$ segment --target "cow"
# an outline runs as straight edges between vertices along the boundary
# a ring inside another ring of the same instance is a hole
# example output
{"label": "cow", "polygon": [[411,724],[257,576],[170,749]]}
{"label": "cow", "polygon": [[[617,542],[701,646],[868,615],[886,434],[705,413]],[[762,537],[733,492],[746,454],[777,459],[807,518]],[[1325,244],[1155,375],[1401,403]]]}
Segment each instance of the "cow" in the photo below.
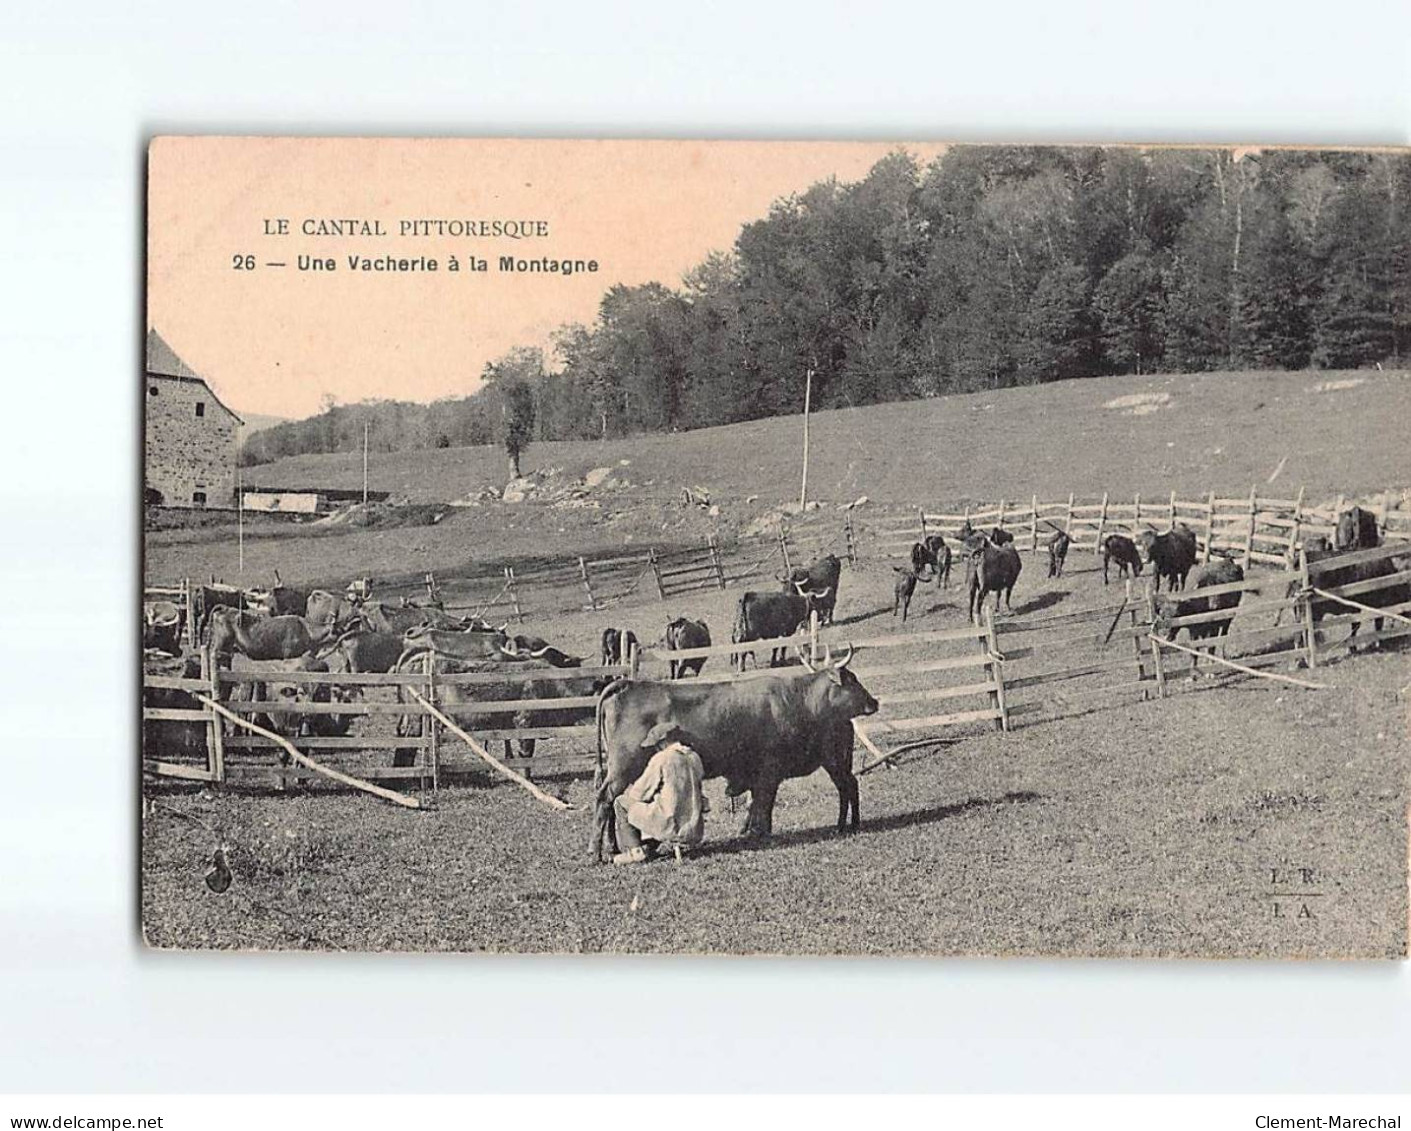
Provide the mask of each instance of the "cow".
{"label": "cow", "polygon": [[942,587],[948,586],[952,557],[951,550],[946,544],[943,536],[939,534],[927,535],[921,542],[913,544],[911,551],[911,572],[920,581],[929,581],[928,571],[936,577]]}
{"label": "cow", "polygon": [[1103,585],[1109,584],[1109,566],[1114,561],[1119,565],[1119,578],[1130,576],[1135,577],[1142,573],[1143,563],[1135,543],[1128,537],[1116,534],[1105,536],[1101,544],[1103,563]]}
{"label": "cow", "polygon": [[[1319,589],[1332,590],[1345,586],[1390,576],[1411,568],[1411,561],[1402,557],[1389,557],[1369,562],[1356,562],[1319,570],[1312,582]],[[1361,604],[1375,608],[1390,608],[1411,602],[1411,583],[1402,582],[1359,593],[1351,598]],[[1304,542],[1304,557],[1308,564],[1335,562],[1340,555],[1353,552],[1351,548],[1340,550],[1330,546],[1327,537],[1317,536]],[[1312,620],[1315,627],[1315,641],[1320,638],[1315,625],[1328,616],[1357,612],[1351,607],[1333,599],[1314,596],[1311,601]],[[1356,636],[1361,624],[1360,620],[1352,622],[1348,643]],[[1385,619],[1378,617],[1373,619],[1373,633],[1380,633]],[[1349,533],[1354,540],[1367,534],[1354,525]],[[1293,582],[1288,590],[1290,596],[1297,592],[1299,585]],[[1303,616],[1300,606],[1297,615]]]}
{"label": "cow", "polygon": [[[517,651],[507,635],[501,632],[466,632],[421,625],[409,630],[401,636],[404,656],[432,651],[441,656],[462,660],[483,659],[505,661],[517,659]],[[402,657],[398,657],[397,667],[402,668]]]}
{"label": "cow", "polygon": [[[1192,646],[1205,639],[1218,638],[1227,634],[1242,596],[1242,591],[1233,591],[1210,596],[1193,596],[1176,599],[1168,597],[1163,599],[1158,609],[1159,628],[1164,628],[1166,640],[1174,641],[1181,626],[1170,626],[1165,623],[1173,619],[1225,610],[1229,610],[1229,616],[1186,625]],[[1192,589],[1197,590],[1236,583],[1244,581],[1244,572],[1239,564],[1224,558],[1218,558],[1195,569]],[[1198,656],[1192,656],[1191,678],[1197,677]],[[1217,644],[1211,644],[1212,655]]]}
{"label": "cow", "polygon": [[[666,650],[673,651],[711,647],[712,641],[707,622],[678,617],[668,621],[664,638]],[[668,662],[669,677],[674,680],[690,675],[699,675],[708,658],[703,656],[679,660],[671,658]]]}
{"label": "cow", "polygon": [[852,769],[853,719],[876,713],[879,703],[847,668],[852,650],[835,662],[830,652],[819,665],[770,674],[758,679],[721,683],[616,681],[600,695],[597,708],[598,758],[590,858],[601,863],[605,841],[618,850],[613,803],[642,774],[652,754],[640,745],[653,726],[668,719],[680,725],[701,757],[706,778],[726,777],[729,797],[749,791],[751,798],[744,831],[747,836],[769,837],[777,789],[785,779],[807,776],[822,767],[839,790],[839,831],[859,827],[859,789]]}
{"label": "cow", "polygon": [[[345,670],[352,673],[387,673],[394,668],[405,647],[402,637],[388,633],[380,633],[361,628],[349,630],[319,650],[318,659],[328,659],[335,670]],[[342,658],[334,660],[335,654]]]}
{"label": "cow", "polygon": [[984,535],[975,535],[967,545],[966,574],[969,613],[972,623],[978,623],[985,598],[992,591],[995,595],[995,613],[998,614],[1001,594],[1007,609],[1011,609],[1012,590],[1022,570],[1022,564],[1018,551],[1012,543],[997,547]]}
{"label": "cow", "polygon": [[[528,659],[512,664],[491,660],[460,660],[437,655],[434,669],[440,675],[506,675],[505,679],[470,683],[438,682],[436,690],[437,706],[467,732],[581,725],[593,720],[594,706],[580,704],[561,707],[518,708],[487,712],[470,709],[485,702],[563,699],[593,699],[613,679],[589,675],[565,678],[550,677],[556,666],[543,659]],[[396,732],[399,737],[421,736],[423,715],[409,714],[400,717]],[[394,766],[415,765],[415,748],[400,748],[394,755]],[[398,669],[420,673],[426,670],[426,657],[407,657]],[[536,746],[536,738],[518,739],[520,758],[532,759]],[[514,758],[511,738],[503,738],[505,760]],[[534,678],[535,672],[546,673],[544,677]],[[530,678],[507,678],[527,674]]]}
{"label": "cow", "polygon": [[796,593],[809,599],[810,610],[818,612],[821,624],[831,624],[837,598],[842,566],[840,559],[836,555],[828,554],[816,560],[804,568],[794,568],[787,574],[776,574],[776,579],[782,582],[782,591],[791,594]]}
{"label": "cow", "polygon": [[310,594],[308,590],[277,584],[270,589],[259,593],[254,601],[270,616],[293,615],[306,615],[306,607]]}
{"label": "cow", "polygon": [[301,616],[262,617],[228,608],[213,609],[209,621],[209,642],[212,653],[218,656],[227,656],[237,651],[254,660],[290,659],[305,655],[317,644],[327,639],[331,626],[314,626]]}
{"label": "cow", "polygon": [[173,656],[182,655],[181,640],[185,621],[183,609],[174,603],[166,601],[144,602],[143,648],[154,648]]}
{"label": "cow", "polygon": [[[199,759],[203,765],[208,755],[207,746],[209,734],[208,723],[201,720],[147,719],[141,721],[142,758],[149,761],[174,760],[181,758]],[[153,687],[143,687],[143,707],[200,711],[204,707],[190,691]],[[165,663],[154,670],[166,674],[178,674],[182,679],[201,679],[200,659],[189,655],[179,667]]]}
{"label": "cow", "polygon": [[413,606],[399,607],[382,602],[366,602],[361,606],[360,614],[365,625],[373,631],[401,635],[415,628],[424,626],[451,631],[465,630],[466,624],[433,607],[425,608]]}
{"label": "cow", "polygon": [[601,641],[601,666],[619,665],[628,663],[632,649],[637,648],[638,640],[632,631],[610,627],[603,630]]}
{"label": "cow", "polygon": [[[809,622],[810,599],[795,593],[775,593],[747,591],[739,599],[731,640],[733,644],[791,636]],[[744,671],[746,655],[753,661],[753,651],[735,653],[732,657],[732,668],[738,672]],[[787,652],[787,647],[776,647],[771,652],[770,667],[778,666],[784,662]]]}
{"label": "cow", "polygon": [[918,581],[923,580],[915,571],[899,566],[893,566],[894,570],[898,575],[894,585],[894,604],[892,612],[894,618],[900,610],[903,623],[905,623],[910,602]]}
{"label": "cow", "polygon": [[222,607],[246,611],[262,611],[262,609],[251,609],[252,603],[242,589],[212,582],[212,584],[195,587],[192,594],[195,610],[198,638],[204,639],[208,630],[210,617],[216,609]]}
{"label": "cow", "polygon": [[309,736],[338,737],[347,735],[354,715],[339,713],[302,713],[296,708],[305,704],[328,704],[335,701],[346,702],[349,697],[345,688],[334,688],[331,684],[278,679],[279,674],[302,672],[328,673],[331,667],[326,660],[307,655],[293,659],[276,661],[270,663],[271,677],[256,686],[254,700],[268,704],[263,712],[254,716],[253,720],[288,738]]}
{"label": "cow", "polygon": [[346,598],[324,590],[314,590],[308,594],[302,609],[297,610],[312,624],[328,624],[332,626],[332,631],[340,633],[350,628],[359,620],[360,611],[357,605]]}
{"label": "cow", "polygon": [[1014,538],[1013,534],[996,525],[989,534],[990,541],[996,546],[1002,546],[1014,542]]}
{"label": "cow", "polygon": [[1048,558],[1048,575],[1050,579],[1061,578],[1068,550],[1071,544],[1071,537],[1064,530],[1055,530],[1048,540],[1047,544]]}
{"label": "cow", "polygon": [[1184,590],[1187,578],[1198,557],[1197,541],[1194,532],[1184,524],[1179,524],[1171,530],[1161,534],[1149,529],[1143,531],[1138,535],[1137,542],[1143,556],[1151,564],[1156,575],[1154,589],[1159,593],[1162,580],[1167,580],[1169,591]]}
{"label": "cow", "polygon": [[1376,514],[1358,505],[1343,511],[1339,516],[1335,532],[1334,549],[1341,550],[1374,548],[1381,543]]}
{"label": "cow", "polygon": [[542,638],[530,635],[518,634],[510,637],[503,649],[504,655],[513,660],[542,660],[557,668],[570,668],[583,666],[583,658],[562,651]]}

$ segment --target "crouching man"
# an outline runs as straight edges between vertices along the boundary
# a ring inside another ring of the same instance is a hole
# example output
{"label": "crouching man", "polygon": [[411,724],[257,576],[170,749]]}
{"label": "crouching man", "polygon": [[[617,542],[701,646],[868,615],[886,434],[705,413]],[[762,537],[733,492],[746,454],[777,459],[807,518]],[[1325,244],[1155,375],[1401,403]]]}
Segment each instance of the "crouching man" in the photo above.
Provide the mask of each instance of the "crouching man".
{"label": "crouching man", "polygon": [[614,801],[622,850],[612,860],[617,865],[637,864],[651,859],[662,845],[673,847],[679,860],[681,848],[699,844],[703,838],[706,807],[702,788],[703,768],[701,757],[689,746],[689,737],[676,722],[661,722],[652,728],[643,741],[642,746],[656,751],[640,777]]}

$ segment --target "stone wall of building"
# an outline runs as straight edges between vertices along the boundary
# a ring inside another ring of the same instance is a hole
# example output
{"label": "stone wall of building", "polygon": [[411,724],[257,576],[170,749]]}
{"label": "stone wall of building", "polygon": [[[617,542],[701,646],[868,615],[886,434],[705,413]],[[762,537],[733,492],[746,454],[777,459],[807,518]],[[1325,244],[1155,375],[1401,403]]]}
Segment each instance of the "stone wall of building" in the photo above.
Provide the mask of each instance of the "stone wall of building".
{"label": "stone wall of building", "polygon": [[210,389],[202,382],[146,374],[144,391],[146,414],[145,488],[159,493],[163,505],[227,507],[235,505],[238,420],[216,400]]}

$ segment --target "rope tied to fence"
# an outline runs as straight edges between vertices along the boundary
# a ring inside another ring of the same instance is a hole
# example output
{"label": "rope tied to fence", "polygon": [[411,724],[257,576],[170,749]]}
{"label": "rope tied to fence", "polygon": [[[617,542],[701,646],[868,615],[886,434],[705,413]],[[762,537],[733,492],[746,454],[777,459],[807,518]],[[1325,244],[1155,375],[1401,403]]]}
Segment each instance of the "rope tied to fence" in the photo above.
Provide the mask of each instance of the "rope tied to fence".
{"label": "rope tied to fence", "polygon": [[1162,638],[1153,633],[1149,633],[1147,638],[1159,646],[1183,652],[1199,659],[1203,658],[1250,675],[1267,680],[1280,682],[1315,690],[1325,690],[1327,686],[1295,678],[1257,670],[1211,653],[1203,652]]}
{"label": "rope tied to fence", "polygon": [[1366,605],[1312,586],[1298,593],[1298,599],[1303,599],[1311,593],[1327,599],[1335,601],[1374,615],[1379,618],[1384,617],[1394,619],[1411,626],[1411,618],[1395,612]]}

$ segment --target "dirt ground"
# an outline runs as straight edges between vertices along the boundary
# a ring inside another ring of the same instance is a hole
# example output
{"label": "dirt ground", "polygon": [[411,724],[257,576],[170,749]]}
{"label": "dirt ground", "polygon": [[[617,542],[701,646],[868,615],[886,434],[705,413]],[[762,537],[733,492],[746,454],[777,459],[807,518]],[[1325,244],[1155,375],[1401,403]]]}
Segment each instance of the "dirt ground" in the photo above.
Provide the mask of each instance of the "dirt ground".
{"label": "dirt ground", "polygon": [[[165,947],[860,954],[1396,957],[1407,945],[1408,672],[1411,650],[1387,649],[1294,674],[1322,682],[1321,692],[1232,676],[1176,681],[1171,699],[1143,702],[1135,691],[1090,694],[1082,679],[1052,689],[1050,710],[1003,735],[977,724],[862,777],[862,828],[853,836],[835,835],[836,793],[822,772],[781,788],[771,842],[744,842],[718,782],[711,784],[707,843],[686,860],[624,869],[587,864],[590,782],[580,775],[545,783],[574,806],[570,813],[551,812],[514,787],[477,777],[438,793],[429,812],[404,811],[366,797],[332,793],[244,794],[152,785],[143,843],[143,913],[149,943]],[[718,642],[726,642],[737,589],[603,613],[562,616],[524,626],[569,649],[593,656],[604,624],[624,624],[650,643],[676,613],[706,617]],[[1050,582],[1027,554],[1010,621],[1120,601],[1121,587],[1104,588],[1090,555],[1074,555],[1066,578]],[[891,570],[884,561],[844,574],[833,637],[840,642],[891,631]],[[911,633],[964,624],[963,595],[922,585],[912,606]],[[231,844],[235,883],[223,896],[202,882],[217,836]]]}

